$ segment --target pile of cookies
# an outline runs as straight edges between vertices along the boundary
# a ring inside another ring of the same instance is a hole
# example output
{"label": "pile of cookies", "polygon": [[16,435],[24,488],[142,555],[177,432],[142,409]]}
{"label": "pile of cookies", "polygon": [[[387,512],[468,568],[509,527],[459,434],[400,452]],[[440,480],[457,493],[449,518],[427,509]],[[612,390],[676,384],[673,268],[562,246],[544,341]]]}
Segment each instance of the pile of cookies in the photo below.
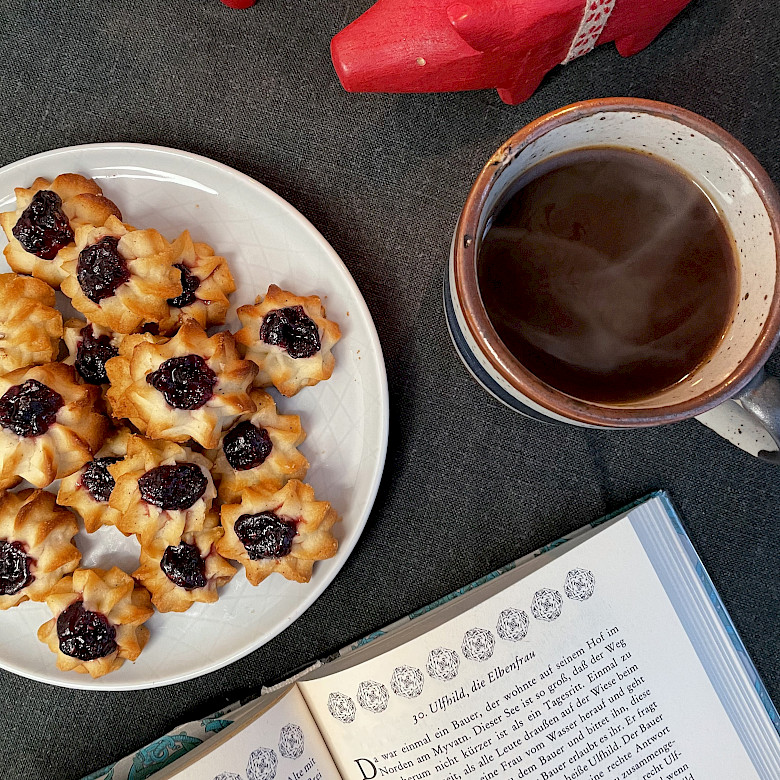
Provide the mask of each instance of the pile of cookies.
{"label": "pile of cookies", "polygon": [[[298,448],[305,438],[298,415],[279,414],[267,386],[288,397],[331,376],[340,327],[328,319],[318,296],[302,297],[271,284],[266,294],[237,312],[243,326],[236,335],[222,329],[235,285],[226,260],[185,231],[171,244],[154,229],[137,229],[123,222],[120,211],[94,181],[69,172],[16,190],[16,210],[0,214],[8,242],[4,255],[15,273],[0,274],[0,610],[28,601],[46,601],[54,615],[37,634],[57,656],[57,667],[99,677],[138,657],[150,635],[144,624],[155,610],[183,612],[195,602],[214,602],[241,562],[253,586],[274,572],[294,581],[309,582],[314,561],[334,556],[338,544],[331,530],[338,517],[328,502],[316,500],[313,489],[303,482],[309,464]],[[79,568],[81,555],[74,542],[80,519],[89,534],[106,525],[140,542],[139,566],[134,572]],[[60,289],[83,318],[64,321],[55,305],[55,289]],[[56,499],[48,486],[61,479]],[[24,480],[34,487],[16,490]]]}

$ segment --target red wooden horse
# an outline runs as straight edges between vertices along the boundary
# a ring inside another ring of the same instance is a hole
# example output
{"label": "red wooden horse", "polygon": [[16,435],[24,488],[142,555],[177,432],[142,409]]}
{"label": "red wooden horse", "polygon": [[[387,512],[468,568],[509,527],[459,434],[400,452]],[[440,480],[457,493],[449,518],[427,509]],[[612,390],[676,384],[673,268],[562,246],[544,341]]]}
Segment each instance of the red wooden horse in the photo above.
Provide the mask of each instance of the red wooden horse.
{"label": "red wooden horse", "polygon": [[334,37],[331,43],[332,60],[344,89],[355,92],[422,92],[496,88],[503,102],[517,104],[531,96],[549,69],[589,51],[593,45],[614,41],[620,54],[627,57],[645,48],[691,0],[468,0],[460,3],[452,0],[378,0],[375,5]]}

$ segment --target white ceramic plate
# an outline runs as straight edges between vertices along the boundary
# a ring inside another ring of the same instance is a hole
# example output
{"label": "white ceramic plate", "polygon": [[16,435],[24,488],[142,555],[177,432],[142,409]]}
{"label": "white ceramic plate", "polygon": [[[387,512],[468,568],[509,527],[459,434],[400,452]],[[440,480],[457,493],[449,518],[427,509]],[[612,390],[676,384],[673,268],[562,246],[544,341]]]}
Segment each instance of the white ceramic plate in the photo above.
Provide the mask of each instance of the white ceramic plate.
{"label": "white ceramic plate", "polygon": [[[319,294],[329,317],[339,323],[343,336],[334,350],[337,365],[331,378],[288,399],[275,396],[281,413],[299,413],[308,436],[301,448],[311,465],[308,477],[318,499],[329,500],[343,519],[335,531],[341,545],[335,558],[315,563],[312,582],[298,585],[274,574],[256,587],[249,586],[242,569],[222,590],[217,604],[196,604],[185,613],[155,614],[147,624],[152,637],[138,660],[96,681],[85,675],[57,671],[54,655],[36,637],[37,628],[52,616],[45,604],[26,603],[0,614],[0,666],[30,678],[67,687],[118,690],[160,686],[193,678],[227,665],[264,644],[298,618],[327,587],[347,559],[364,526],[375,497],[384,464],[388,432],[388,400],[386,375],[379,341],[365,302],[345,266],[317,230],[293,207],[256,181],[219,163],[185,152],[147,145],[118,143],[77,146],[39,154],[0,169],[0,212],[14,208],[13,187],[30,185],[38,175],[50,179],[62,172],[75,172],[96,179],[107,197],[115,201],[130,225],[156,228],[171,241],[186,227],[196,241],[205,241],[228,260],[237,285],[227,326],[234,332],[239,325],[234,308],[250,302],[272,282],[301,294]],[[138,545],[110,527],[89,535],[82,531],[75,539],[83,555],[82,565],[108,567],[115,564],[131,573],[137,565]],[[0,249],[7,242],[0,231]],[[9,270],[1,257],[0,269]]]}

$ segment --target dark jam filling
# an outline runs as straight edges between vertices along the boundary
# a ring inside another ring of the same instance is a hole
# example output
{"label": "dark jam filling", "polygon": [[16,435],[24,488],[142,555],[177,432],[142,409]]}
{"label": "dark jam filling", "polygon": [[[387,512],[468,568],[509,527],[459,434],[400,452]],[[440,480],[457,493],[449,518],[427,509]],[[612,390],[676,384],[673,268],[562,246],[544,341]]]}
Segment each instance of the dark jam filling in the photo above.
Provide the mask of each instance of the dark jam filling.
{"label": "dark jam filling", "polygon": [[183,542],[176,546],[168,546],[163,554],[160,565],[163,572],[174,584],[188,590],[204,587],[207,583],[205,575],[205,562],[201,557],[197,546]]}
{"label": "dark jam filling", "polygon": [[294,306],[271,311],[264,317],[259,333],[261,340],[268,344],[280,346],[285,349],[291,358],[309,358],[320,350],[320,339],[316,324],[306,315],[302,306]]}
{"label": "dark jam filling", "polygon": [[146,381],[161,393],[171,407],[189,410],[200,408],[213,396],[213,388],[217,381],[217,377],[202,357],[194,354],[170,359],[162,363],[159,369],[147,375]]}
{"label": "dark jam filling", "polygon": [[40,190],[34,195],[30,204],[22,213],[12,230],[14,236],[25,250],[43,259],[50,260],[54,258],[61,248],[73,241],[74,235],[68,220],[62,209],[62,199],[55,193],[48,190]]}
{"label": "dark jam filling", "polygon": [[115,486],[115,480],[108,470],[108,466],[123,460],[121,457],[103,457],[95,459],[86,465],[81,478],[81,482],[94,500],[98,502],[108,502],[111,494]]}
{"label": "dark jam filling", "polygon": [[125,260],[118,254],[118,238],[113,236],[107,236],[96,243],[86,247],[80,252],[77,263],[77,279],[84,294],[93,302],[97,304],[103,299],[113,295],[118,287],[129,280],[130,274]]}
{"label": "dark jam filling", "polygon": [[57,632],[60,650],[65,654],[83,661],[93,660],[108,655],[117,649],[115,628],[111,625],[103,614],[85,610],[82,602],[76,601],[61,613],[57,619]]}
{"label": "dark jam filling", "polygon": [[0,540],[0,595],[14,595],[32,583],[35,578],[30,571],[33,560],[26,555],[26,548],[22,542],[14,541]]}
{"label": "dark jam filling", "polygon": [[273,446],[266,428],[254,426],[250,421],[244,421],[232,429],[223,439],[223,450],[229,464],[236,470],[240,471],[254,468],[262,464],[271,453]]}
{"label": "dark jam filling", "polygon": [[61,395],[34,379],[29,379],[22,384],[10,387],[0,399],[0,425],[18,435],[26,437],[38,436],[46,432],[55,419],[57,412],[64,404]]}
{"label": "dark jam filling", "polygon": [[182,308],[191,304],[196,300],[195,292],[200,285],[200,279],[190,273],[188,269],[182,264],[175,264],[175,267],[179,269],[181,276],[182,292],[179,296],[166,300],[169,305],[176,308]]}
{"label": "dark jam filling", "polygon": [[265,512],[252,515],[248,514],[240,516],[233,527],[239,540],[245,548],[251,560],[285,557],[290,552],[293,540],[297,532],[297,522],[283,519],[272,512]]}
{"label": "dark jam filling", "polygon": [[190,508],[204,493],[208,485],[208,480],[200,467],[191,463],[182,463],[178,464],[158,466],[145,473],[138,481],[140,493],[144,501],[166,510],[181,510]]}
{"label": "dark jam filling", "polygon": [[107,335],[102,335],[95,337],[91,323],[80,331],[81,340],[78,345],[75,366],[78,373],[87,383],[97,385],[108,383],[108,378],[105,368],[105,363],[110,359],[118,355],[118,349],[111,344],[111,337]]}

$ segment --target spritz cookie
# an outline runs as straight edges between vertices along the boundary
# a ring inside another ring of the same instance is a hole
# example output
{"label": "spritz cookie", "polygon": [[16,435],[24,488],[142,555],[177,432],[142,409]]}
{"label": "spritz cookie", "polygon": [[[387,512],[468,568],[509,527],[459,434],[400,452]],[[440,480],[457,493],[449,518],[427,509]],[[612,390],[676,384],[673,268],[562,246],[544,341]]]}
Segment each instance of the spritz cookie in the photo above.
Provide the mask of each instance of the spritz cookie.
{"label": "spritz cookie", "polygon": [[149,637],[149,630],[143,625],[154,613],[148,591],[116,566],[107,571],[102,569],[77,569],[58,583],[45,601],[55,616],[39,628],[38,637],[57,657],[57,666],[60,670],[87,673],[96,678],[116,670],[127,660],[136,661]]}
{"label": "spritz cookie", "polygon": [[275,402],[267,392],[256,389],[249,393],[256,406],[256,411],[242,415],[224,435],[217,449],[208,453],[214,460],[213,474],[219,483],[218,490],[220,500],[224,502],[239,502],[242,491],[249,486],[272,491],[279,489],[290,479],[303,479],[308,469],[308,461],[298,448],[306,436],[298,415],[282,415],[278,413]]}
{"label": "spritz cookie", "polygon": [[77,383],[72,367],[57,363],[49,363],[44,365],[18,369],[0,377],[0,482],[19,476],[37,487],[45,487],[55,480],[73,473],[90,460],[103,443],[109,422],[96,408],[101,396],[98,387]]}
{"label": "spritz cookie", "polygon": [[58,289],[66,274],[62,268],[63,252],[73,247],[76,230],[85,225],[100,227],[111,217],[122,219],[116,204],[103,196],[101,188],[92,180],[73,173],[66,173],[58,176],[51,182],[43,178],[37,178],[30,188],[15,188],[16,210],[0,213],[0,221],[8,240],[4,253],[11,269],[18,273],[29,274],[46,282]]}
{"label": "spritz cookie", "polygon": [[247,489],[243,492],[240,503],[224,504],[221,510],[221,520],[226,535],[216,543],[216,550],[225,557],[241,562],[245,567],[247,579],[255,586],[275,571],[288,579],[307,583],[311,577],[314,561],[334,557],[339,543],[331,532],[332,526],[340,519],[328,502],[315,500],[313,488],[297,480],[290,480],[283,488],[273,493]]}
{"label": "spritz cookie", "polygon": [[215,254],[213,249],[207,244],[193,242],[188,231],[184,231],[171,245],[174,265],[180,271],[182,290],[181,294],[167,301],[169,308],[168,316],[159,323],[159,332],[165,334],[173,333],[189,316],[205,328],[224,324],[229,304],[228,296],[235,291],[236,287],[226,259]]}
{"label": "spritz cookie", "polygon": [[184,612],[197,602],[212,603],[218,600],[218,590],[234,576],[236,569],[215,551],[215,543],[225,534],[219,523],[219,514],[215,511],[209,513],[202,529],[194,531],[186,531],[181,535],[175,535],[169,525],[141,549],[139,568],[132,575],[150,591],[153,605],[161,612]]}
{"label": "spritz cookie", "polygon": [[218,445],[223,429],[228,427],[241,415],[256,409],[247,391],[257,372],[255,364],[239,357],[233,335],[223,331],[210,337],[196,321],[188,319],[173,338],[163,343],[128,341],[132,348],[122,346],[119,356],[108,361],[106,368],[111,385],[106,394],[114,415],[131,420],[149,438],[185,442],[192,438],[205,448],[212,449]]}
{"label": "spritz cookie", "polygon": [[15,493],[5,492],[0,498],[0,610],[5,610],[27,600],[43,602],[62,577],[72,572],[79,564],[82,555],[72,542],[78,530],[78,522],[72,512],[57,505],[53,494],[45,491],[28,489]]}
{"label": "spritz cookie", "polygon": [[0,373],[6,373],[22,367],[52,362],[58,358],[60,340],[63,334],[62,315],[55,309],[55,291],[46,282],[30,277],[9,273],[0,275]]}
{"label": "spritz cookie", "polygon": [[124,459],[106,467],[116,483],[109,498],[109,506],[120,514],[115,523],[116,527],[125,534],[137,534],[142,544],[147,544],[165,529],[168,536],[179,537],[186,531],[201,530],[217,493],[210,474],[210,462],[203,456],[173,442],[149,440],[139,436],[131,436],[127,443],[127,453]]}
{"label": "spritz cookie", "polygon": [[61,285],[62,292],[69,297],[74,308],[85,316],[88,321],[122,334],[132,333],[147,323],[158,323],[168,315],[167,299],[182,293],[179,269],[173,267],[171,245],[154,229],[136,230],[111,216],[102,227],[83,226],[76,231],[75,247],[66,251],[62,266],[66,276]]}
{"label": "spritz cookie", "polygon": [[91,534],[104,525],[116,526],[120,513],[108,504],[116,482],[108,469],[109,466],[119,462],[125,457],[131,433],[126,427],[122,426],[107,438],[95,457],[74,473],[62,479],[57,496],[58,504],[74,508],[83,519],[86,531]]}
{"label": "spritz cookie", "polygon": [[318,296],[301,297],[271,284],[264,298],[259,295],[256,304],[241,306],[236,312],[244,327],[236,334],[237,341],[245,348],[246,356],[259,366],[256,384],[262,387],[273,386],[285,396],[292,396],[304,387],[317,384],[331,376],[336,362],[331,350],[341,336],[339,325],[325,318],[325,310]]}

